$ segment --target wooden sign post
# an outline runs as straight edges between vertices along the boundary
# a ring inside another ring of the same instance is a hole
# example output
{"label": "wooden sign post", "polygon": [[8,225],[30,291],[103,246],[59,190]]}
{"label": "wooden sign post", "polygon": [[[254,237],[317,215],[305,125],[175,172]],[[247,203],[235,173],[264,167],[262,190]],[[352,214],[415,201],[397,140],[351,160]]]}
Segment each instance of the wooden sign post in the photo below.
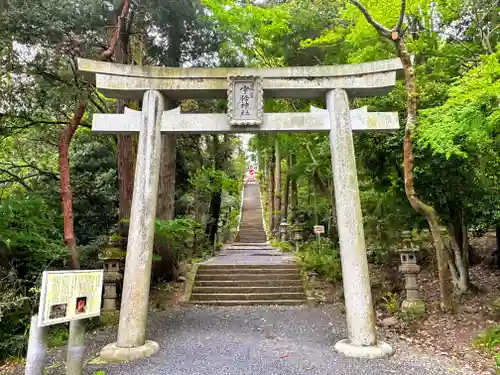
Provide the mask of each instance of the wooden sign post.
{"label": "wooden sign post", "polygon": [[325,230],[324,226],[320,225],[315,225],[314,228],[314,233],[316,234],[317,238],[318,251],[321,247],[321,233],[322,235],[325,231]]}

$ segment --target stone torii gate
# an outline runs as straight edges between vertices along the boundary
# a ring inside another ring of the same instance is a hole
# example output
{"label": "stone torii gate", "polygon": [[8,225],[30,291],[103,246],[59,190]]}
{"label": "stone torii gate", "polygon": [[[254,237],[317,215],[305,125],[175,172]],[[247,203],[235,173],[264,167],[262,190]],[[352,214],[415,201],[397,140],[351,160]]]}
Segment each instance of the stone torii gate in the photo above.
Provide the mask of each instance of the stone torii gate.
{"label": "stone torii gate", "polygon": [[[397,73],[403,69],[399,59],[388,60],[352,65],[276,68],[184,68],[144,67],[78,59],[79,69],[105,96],[122,99],[143,99],[142,111],[126,110],[125,114],[95,114],[93,121],[93,130],[102,133],[139,133],[139,139],[120,316],[117,341],[101,349],[101,357],[106,360],[129,360],[154,354],[159,348],[157,344],[146,339],[146,331],[157,195],[161,157],[161,132],[179,133],[308,132],[320,131],[329,132],[330,138],[336,207],[348,334],[348,338],[335,343],[336,350],[348,356],[374,358],[392,354],[392,347],[382,342],[377,342],[356,169],[352,131],[395,131],[399,126],[397,113],[369,113],[365,107],[350,111],[349,98],[384,95],[394,87]],[[263,98],[292,98],[313,99],[325,97],[327,110],[312,107],[310,113],[263,113]],[[182,114],[180,108],[166,110],[168,100],[227,98],[228,102],[228,114]]]}

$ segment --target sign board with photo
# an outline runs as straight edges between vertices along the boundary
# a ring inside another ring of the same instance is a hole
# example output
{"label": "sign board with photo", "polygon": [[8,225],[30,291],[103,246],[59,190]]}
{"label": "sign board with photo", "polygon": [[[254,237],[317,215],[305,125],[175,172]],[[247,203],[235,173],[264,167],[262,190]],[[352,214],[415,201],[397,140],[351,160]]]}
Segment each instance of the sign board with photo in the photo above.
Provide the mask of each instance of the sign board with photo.
{"label": "sign board with photo", "polygon": [[314,233],[317,234],[323,234],[325,231],[325,227],[321,225],[315,225],[314,228]]}
{"label": "sign board with photo", "polygon": [[43,274],[38,320],[38,326],[46,326],[99,316],[101,309],[102,290],[103,284],[103,270],[69,270],[67,271],[44,271]]}

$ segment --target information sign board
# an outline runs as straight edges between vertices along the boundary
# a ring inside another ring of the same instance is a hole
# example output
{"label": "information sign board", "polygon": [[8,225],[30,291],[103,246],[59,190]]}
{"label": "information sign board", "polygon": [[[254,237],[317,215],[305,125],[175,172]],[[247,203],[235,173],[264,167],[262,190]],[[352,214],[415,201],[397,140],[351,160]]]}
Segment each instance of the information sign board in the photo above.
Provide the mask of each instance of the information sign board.
{"label": "information sign board", "polygon": [[322,234],[326,231],[325,230],[324,226],[320,225],[315,225],[314,228],[314,233],[317,234]]}
{"label": "information sign board", "polygon": [[38,318],[38,326],[45,326],[68,322],[73,320],[86,319],[100,315],[102,294],[103,278],[103,270],[70,270],[66,271],[43,271],[42,286]]}

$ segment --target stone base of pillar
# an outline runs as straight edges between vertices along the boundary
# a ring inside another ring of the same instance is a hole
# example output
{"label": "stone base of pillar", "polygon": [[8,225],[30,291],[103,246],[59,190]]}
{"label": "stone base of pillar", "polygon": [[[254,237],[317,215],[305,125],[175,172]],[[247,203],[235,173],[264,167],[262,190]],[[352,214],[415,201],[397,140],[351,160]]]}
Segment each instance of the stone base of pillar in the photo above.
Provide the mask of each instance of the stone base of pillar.
{"label": "stone base of pillar", "polygon": [[348,357],[361,358],[371,359],[384,358],[391,356],[394,352],[393,348],[389,344],[379,341],[376,345],[372,346],[357,346],[352,344],[346,339],[337,342],[334,347],[336,351]]}
{"label": "stone base of pillar", "polygon": [[148,357],[153,355],[159,351],[159,346],[155,341],[146,340],[145,344],[141,346],[128,348],[118,347],[116,342],[107,345],[101,349],[100,354],[100,359],[105,362],[115,362],[130,361],[145,357]]}

